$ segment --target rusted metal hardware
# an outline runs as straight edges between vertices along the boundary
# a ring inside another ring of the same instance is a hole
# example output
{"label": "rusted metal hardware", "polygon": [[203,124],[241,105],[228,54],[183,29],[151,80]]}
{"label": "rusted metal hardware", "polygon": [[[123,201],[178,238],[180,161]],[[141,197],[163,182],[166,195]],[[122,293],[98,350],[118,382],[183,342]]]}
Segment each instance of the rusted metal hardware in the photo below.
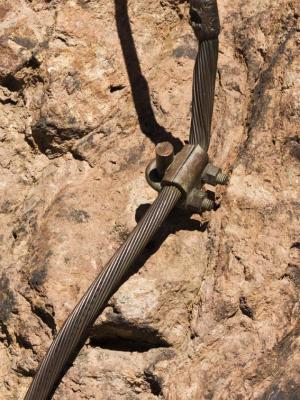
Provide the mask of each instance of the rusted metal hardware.
{"label": "rusted metal hardware", "polygon": [[217,38],[220,32],[220,24],[218,12],[217,1],[215,0],[191,0],[190,7],[190,22],[199,41],[209,40]]}
{"label": "rusted metal hardware", "polygon": [[199,213],[206,211],[210,211],[214,208],[215,204],[215,202],[207,196],[207,192],[201,189],[196,187],[189,193],[185,201],[181,201],[178,206],[184,209],[188,212]]}
{"label": "rusted metal hardware", "polygon": [[190,192],[194,189],[195,185],[201,181],[201,175],[204,169],[208,162],[208,157],[206,152],[198,145],[188,145],[190,144],[184,146],[182,150],[176,155],[173,162],[166,171],[161,183],[162,187],[167,186],[176,186],[182,193],[185,199],[187,198]]}
{"label": "rusted metal hardware", "polygon": [[164,142],[156,145],[156,158],[150,162],[146,169],[146,180],[153,189],[159,192],[164,186],[175,186],[181,191],[182,195],[180,202],[178,202],[177,207],[194,212],[200,212],[212,210],[214,206],[213,200],[209,199],[206,192],[201,187],[206,183],[211,185],[226,184],[228,180],[228,176],[219,169],[209,162],[207,153],[202,149],[200,145],[194,145],[186,144],[183,148],[173,159],[173,148],[170,143]]}
{"label": "rusted metal hardware", "polygon": [[174,148],[172,144],[168,142],[165,141],[157,144],[155,149],[156,155],[156,167],[158,175],[161,179],[164,175],[166,170],[173,161],[174,157]]}
{"label": "rusted metal hardware", "polygon": [[208,163],[205,168],[202,174],[202,178],[204,182],[214,186],[219,185],[217,184],[224,185],[228,183],[229,177],[227,174],[223,173],[221,169],[217,167],[210,163]]}
{"label": "rusted metal hardware", "polygon": [[161,182],[166,170],[173,161],[174,157],[174,146],[170,143],[165,141],[157,144],[155,148],[155,152],[156,158],[149,163],[146,169],[146,179],[148,183],[152,188],[158,192],[160,192],[162,187]]}

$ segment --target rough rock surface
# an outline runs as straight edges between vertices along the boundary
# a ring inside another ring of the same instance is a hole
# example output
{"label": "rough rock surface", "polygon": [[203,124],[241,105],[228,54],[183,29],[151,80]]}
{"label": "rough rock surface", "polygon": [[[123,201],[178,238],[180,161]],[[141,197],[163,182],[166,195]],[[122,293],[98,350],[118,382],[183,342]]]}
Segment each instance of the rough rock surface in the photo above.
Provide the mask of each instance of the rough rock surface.
{"label": "rough rock surface", "polygon": [[[129,278],[117,292],[95,324],[88,341],[56,390],[54,399],[145,399],[191,400],[212,399],[295,400],[300,398],[300,304],[299,173],[300,151],[299,122],[299,37],[297,0],[218,1],[222,26],[212,140],[210,153],[215,163],[232,172],[228,188],[216,189],[220,208],[210,213],[190,218],[175,212],[135,265]],[[191,79],[197,45],[187,20],[188,6],[185,1],[158,0],[101,2],[94,0],[0,0],[0,141],[0,251],[0,399],[22,400],[40,361],[58,329],[90,283],[129,233],[156,195],[144,181],[144,168],[152,157],[153,143],[169,138],[176,145],[188,138],[191,98]]]}

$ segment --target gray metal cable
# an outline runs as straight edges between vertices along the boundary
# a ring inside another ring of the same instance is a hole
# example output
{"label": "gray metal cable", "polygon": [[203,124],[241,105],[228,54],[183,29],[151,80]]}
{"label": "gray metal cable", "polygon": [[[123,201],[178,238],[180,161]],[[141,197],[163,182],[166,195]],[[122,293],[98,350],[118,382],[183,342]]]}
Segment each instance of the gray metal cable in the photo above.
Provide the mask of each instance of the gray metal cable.
{"label": "gray metal cable", "polygon": [[218,10],[217,0],[190,0],[190,21],[198,41],[198,51],[194,69],[193,82],[192,115],[189,143],[194,144],[198,144],[206,151],[209,149],[211,125],[214,101],[215,83],[217,70],[218,52],[219,43],[218,38],[220,31],[220,24]]}
{"label": "gray metal cable", "polygon": [[199,42],[199,48],[194,69],[193,84],[192,115],[190,135],[189,142],[192,144],[199,144],[206,151],[209,149],[211,125],[213,110],[216,74],[217,70],[218,50],[218,39],[212,39]]}
{"label": "gray metal cable", "polygon": [[137,257],[142,251],[153,236],[158,230],[178,201],[181,196],[181,192],[174,186],[164,187],[157,198],[122,246],[120,248],[111,259],[103,270],[91,285],[70,315],[54,340],[43,360],[37,372],[25,397],[25,400],[44,400],[48,399],[66,364],[89,328],[96,319],[110,297],[114,293],[122,278]]}
{"label": "gray metal cable", "polygon": [[[164,187],[153,204],[125,242],[111,259],[103,270],[91,285],[70,315],[57,335],[45,356],[36,374],[26,395],[24,400],[47,400],[51,394],[67,363],[110,297],[117,288],[129,268],[140,253],[165,220],[180,198],[182,193],[174,186]],[[217,0],[191,0],[191,21],[199,42],[199,47],[194,70],[193,85],[192,118],[191,124],[190,139],[190,144],[199,144],[207,152],[210,140],[210,134],[213,106],[218,53],[218,35],[220,30],[217,6]]]}

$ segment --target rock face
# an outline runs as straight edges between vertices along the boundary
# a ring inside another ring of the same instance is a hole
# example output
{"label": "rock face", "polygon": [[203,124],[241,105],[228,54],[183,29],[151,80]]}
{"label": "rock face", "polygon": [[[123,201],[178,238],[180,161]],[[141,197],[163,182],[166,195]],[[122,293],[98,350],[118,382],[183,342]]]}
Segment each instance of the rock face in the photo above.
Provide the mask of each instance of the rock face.
{"label": "rock face", "polygon": [[[299,37],[297,0],[218,1],[222,27],[212,138],[210,154],[215,163],[232,172],[228,188],[217,188],[218,210],[189,218],[175,211],[133,268],[131,275],[113,297],[91,331],[90,337],[55,392],[54,399],[131,399],[204,400],[212,399],[295,400],[300,398],[300,304],[299,173],[300,151],[299,123]],[[167,139],[178,145],[189,137],[192,74],[197,45],[188,22],[188,4],[180,0],[116,1],[103,3],[95,0],[2,0],[0,4],[1,25],[0,96],[1,179],[0,192],[0,351],[1,369],[0,399],[22,400],[41,359],[57,331],[89,285],[130,232],[155,196],[144,180],[144,170],[152,156],[154,143]]]}

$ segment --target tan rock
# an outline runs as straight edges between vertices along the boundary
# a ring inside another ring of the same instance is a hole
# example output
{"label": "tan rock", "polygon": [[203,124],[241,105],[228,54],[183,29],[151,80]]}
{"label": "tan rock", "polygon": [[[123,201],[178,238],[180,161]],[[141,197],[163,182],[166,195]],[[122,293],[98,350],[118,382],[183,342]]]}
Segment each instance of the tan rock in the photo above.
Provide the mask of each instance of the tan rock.
{"label": "tan rock", "polygon": [[[299,39],[297,1],[219,1],[222,25],[213,130],[210,154],[216,164],[231,172],[229,187],[217,188],[218,209],[206,215],[188,217],[175,211],[133,267],[130,276],[114,295],[90,332],[90,337],[57,389],[54,399],[137,399],[200,400],[213,399],[294,400],[300,398],[300,356],[299,287],[300,283],[299,202]],[[94,0],[28,1],[1,1],[0,122],[0,360],[0,399],[15,400],[23,398],[39,363],[58,329],[94,278],[128,235],[156,195],[145,183],[144,170],[153,155],[154,143],[169,138],[175,145],[188,138],[190,120],[191,80],[197,45],[188,22],[188,4],[182,1],[112,2],[104,4]]]}

